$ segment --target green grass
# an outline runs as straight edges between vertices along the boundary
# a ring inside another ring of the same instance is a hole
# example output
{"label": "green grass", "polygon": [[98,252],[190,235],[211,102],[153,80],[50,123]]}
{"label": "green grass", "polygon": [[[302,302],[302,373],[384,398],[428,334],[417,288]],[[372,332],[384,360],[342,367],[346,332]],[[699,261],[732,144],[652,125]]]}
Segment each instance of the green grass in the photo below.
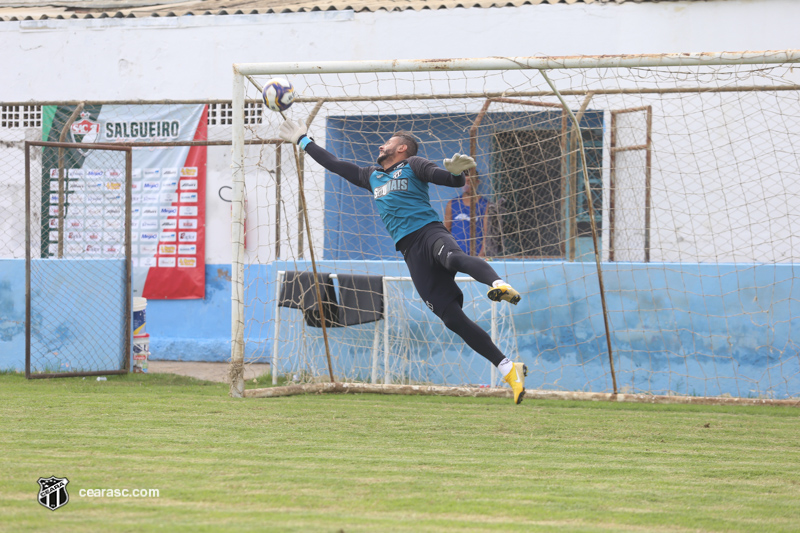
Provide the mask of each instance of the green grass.
{"label": "green grass", "polygon": [[[20,375],[3,374],[0,383],[0,531],[278,531],[363,532],[386,531],[798,531],[800,519],[800,409],[781,407],[723,407],[528,401],[515,408],[508,400],[360,395],[311,395],[286,398],[237,400],[227,397],[227,386],[164,375],[126,375],[98,382],[93,378],[25,381]],[[38,477],[69,477],[70,503],[53,513],[36,503]],[[157,488],[160,498],[80,498],[80,488]]]}

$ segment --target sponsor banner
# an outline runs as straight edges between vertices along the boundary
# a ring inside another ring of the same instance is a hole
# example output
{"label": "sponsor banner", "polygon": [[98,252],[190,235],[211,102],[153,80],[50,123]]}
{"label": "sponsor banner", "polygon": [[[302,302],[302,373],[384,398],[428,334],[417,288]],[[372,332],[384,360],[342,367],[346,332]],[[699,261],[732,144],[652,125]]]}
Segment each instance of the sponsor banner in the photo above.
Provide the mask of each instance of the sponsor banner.
{"label": "sponsor banner", "polygon": [[[131,172],[131,259],[133,266],[133,295],[154,299],[176,299],[203,298],[205,285],[205,193],[207,149],[201,146],[169,146],[156,149],[134,148]],[[77,258],[114,259],[125,257],[125,223],[126,177],[124,153],[70,150],[66,155],[63,173],[50,162],[41,169],[42,186],[41,257],[52,257],[58,253],[59,225],[63,226],[64,256]],[[103,143],[194,141],[207,139],[207,108],[202,105],[157,105],[142,107],[122,105],[85,106],[80,118],[70,130],[68,142]],[[57,110],[45,129],[48,142],[56,140],[65,127],[58,117],[70,117],[75,106],[65,106]],[[43,154],[43,161],[58,162],[57,152]]]}
{"label": "sponsor banner", "polygon": [[[205,217],[206,147],[182,147],[184,157],[169,160],[156,158],[157,152],[169,152],[174,149],[147,152],[148,159],[137,165],[137,154],[133,155],[135,166],[141,166],[137,194],[141,194],[140,206],[142,211],[140,216],[143,225],[147,220],[147,233],[144,224],[139,234],[151,233],[156,235],[156,241],[140,239],[138,257],[140,268],[148,267],[146,280],[139,293],[134,286],[134,294],[153,299],[192,298],[203,298],[205,285]],[[204,110],[190,137],[183,137],[175,140],[206,140],[207,118]],[[186,126],[181,123],[182,132]]]}
{"label": "sponsor banner", "polygon": [[181,190],[198,190],[198,179],[181,179],[179,183]]}
{"label": "sponsor banner", "polygon": [[178,267],[185,268],[196,268],[197,264],[197,259],[194,257],[178,257]]}
{"label": "sponsor banner", "polygon": [[182,242],[196,242],[197,238],[197,232],[193,232],[186,231],[188,232],[180,232],[179,235],[179,241]]}
{"label": "sponsor banner", "polygon": [[139,248],[141,255],[146,256],[154,256],[157,252],[157,244],[141,244]]}
{"label": "sponsor banner", "polygon": [[176,261],[175,257],[171,257],[159,256],[158,259],[158,267],[163,268],[174,268],[176,265]]}

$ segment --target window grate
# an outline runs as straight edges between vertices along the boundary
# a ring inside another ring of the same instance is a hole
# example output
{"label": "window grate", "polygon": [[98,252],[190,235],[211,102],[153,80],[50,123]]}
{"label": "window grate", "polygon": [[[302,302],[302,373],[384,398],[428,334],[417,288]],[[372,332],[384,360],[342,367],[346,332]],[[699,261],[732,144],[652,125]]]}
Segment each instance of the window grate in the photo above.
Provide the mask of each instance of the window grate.
{"label": "window grate", "polygon": [[42,127],[42,107],[38,105],[0,105],[0,129],[13,129]]}
{"label": "window grate", "polygon": [[[228,103],[217,103],[213,104],[209,104],[208,121],[209,126],[228,126],[232,125],[232,104]],[[244,125],[256,125],[262,123],[262,106],[256,102],[247,102],[244,107]]]}

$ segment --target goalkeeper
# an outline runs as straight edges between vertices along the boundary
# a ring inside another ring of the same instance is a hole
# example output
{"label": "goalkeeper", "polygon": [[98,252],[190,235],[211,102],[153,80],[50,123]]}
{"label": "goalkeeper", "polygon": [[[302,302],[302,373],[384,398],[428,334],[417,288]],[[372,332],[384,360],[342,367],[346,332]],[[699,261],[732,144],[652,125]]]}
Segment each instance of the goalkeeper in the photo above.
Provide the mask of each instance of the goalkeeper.
{"label": "goalkeeper", "polygon": [[460,336],[469,346],[496,366],[513,390],[515,403],[520,403],[524,395],[524,379],[527,369],[522,363],[514,363],[504,356],[484,330],[466,316],[462,309],[463,294],[454,280],[456,272],[462,272],[489,286],[488,297],[494,301],[504,300],[516,305],[520,300],[520,294],[504,281],[485,260],[464,253],[431,206],[428,191],[429,183],[457,188],[465,185],[466,171],[477,166],[471,157],[459,153],[444,161],[445,171],[426,159],[416,156],[418,144],[409,132],[397,132],[380,148],[376,166],[359,167],[355,164],[338,160],[334,155],[317,145],[306,134],[306,126],[287,120],[281,125],[280,135],[285,141],[295,143],[323,167],[352,183],[373,193],[379,213],[398,250],[402,253],[415,286],[426,305],[443,321],[446,327]]}

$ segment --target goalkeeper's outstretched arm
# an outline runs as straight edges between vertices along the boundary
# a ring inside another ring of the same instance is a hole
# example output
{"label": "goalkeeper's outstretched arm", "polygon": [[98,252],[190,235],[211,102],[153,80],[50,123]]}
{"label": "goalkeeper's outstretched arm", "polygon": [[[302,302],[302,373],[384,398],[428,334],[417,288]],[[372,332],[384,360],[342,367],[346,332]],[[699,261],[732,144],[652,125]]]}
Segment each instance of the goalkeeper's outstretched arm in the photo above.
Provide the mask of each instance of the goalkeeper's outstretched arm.
{"label": "goalkeeper's outstretched arm", "polygon": [[281,125],[280,132],[281,139],[297,144],[317,162],[326,169],[342,177],[355,185],[369,190],[368,176],[369,172],[363,172],[361,167],[349,162],[342,161],[326,150],[315,143],[306,134],[306,127],[287,120]]}
{"label": "goalkeeper's outstretched arm", "polygon": [[408,159],[409,164],[417,176],[422,180],[438,185],[457,188],[464,186],[467,178],[466,171],[462,171],[457,174],[454,174],[448,170],[442,169],[432,162],[426,159],[419,157],[413,156]]}

